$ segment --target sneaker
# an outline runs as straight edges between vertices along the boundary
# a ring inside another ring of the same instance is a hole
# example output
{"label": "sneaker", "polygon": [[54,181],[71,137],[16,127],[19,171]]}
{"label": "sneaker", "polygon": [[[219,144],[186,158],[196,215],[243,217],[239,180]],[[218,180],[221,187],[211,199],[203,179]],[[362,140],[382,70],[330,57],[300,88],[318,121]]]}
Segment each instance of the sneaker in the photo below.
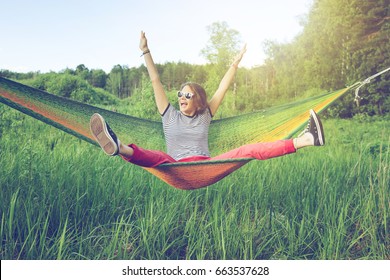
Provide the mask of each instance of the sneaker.
{"label": "sneaker", "polygon": [[309,119],[307,127],[301,134],[302,135],[306,133],[310,133],[313,136],[314,140],[314,146],[321,146],[325,145],[325,138],[323,128],[321,121],[319,117],[314,110],[310,109],[310,119]]}
{"label": "sneaker", "polygon": [[101,115],[97,113],[92,115],[90,122],[90,129],[92,134],[98,143],[106,154],[112,156],[118,155],[119,151],[119,146],[120,142],[116,135],[105,121]]}

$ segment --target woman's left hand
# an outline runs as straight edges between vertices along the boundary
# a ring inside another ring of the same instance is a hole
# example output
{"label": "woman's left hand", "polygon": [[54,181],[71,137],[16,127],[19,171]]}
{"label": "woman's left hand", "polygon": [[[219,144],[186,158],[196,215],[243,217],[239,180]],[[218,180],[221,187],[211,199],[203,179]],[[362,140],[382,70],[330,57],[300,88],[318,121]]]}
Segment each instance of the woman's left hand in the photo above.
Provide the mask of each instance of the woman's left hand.
{"label": "woman's left hand", "polygon": [[246,48],[247,44],[244,44],[244,45],[240,52],[235,58],[232,64],[233,66],[238,67],[238,65],[243,57],[247,49]]}

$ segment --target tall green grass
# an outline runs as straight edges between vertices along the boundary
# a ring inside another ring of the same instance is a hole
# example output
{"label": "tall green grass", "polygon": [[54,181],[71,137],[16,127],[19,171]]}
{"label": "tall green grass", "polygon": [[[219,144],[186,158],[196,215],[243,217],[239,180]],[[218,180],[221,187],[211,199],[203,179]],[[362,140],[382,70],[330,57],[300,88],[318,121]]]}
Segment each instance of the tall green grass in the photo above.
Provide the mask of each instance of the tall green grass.
{"label": "tall green grass", "polygon": [[266,161],[253,161],[213,186],[195,191],[183,191],[172,188],[143,170],[120,159],[107,157],[97,148],[1,105],[0,128],[0,161],[1,259],[390,259],[389,174],[389,120],[324,120],[328,145],[324,147],[301,150],[296,154]]}

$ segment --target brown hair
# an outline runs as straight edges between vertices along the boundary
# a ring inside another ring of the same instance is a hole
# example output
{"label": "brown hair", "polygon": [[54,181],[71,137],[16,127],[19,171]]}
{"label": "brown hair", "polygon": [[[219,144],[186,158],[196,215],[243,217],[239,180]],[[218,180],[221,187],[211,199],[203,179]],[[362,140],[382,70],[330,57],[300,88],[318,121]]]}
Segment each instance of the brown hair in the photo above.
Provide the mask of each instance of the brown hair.
{"label": "brown hair", "polygon": [[180,90],[182,90],[185,86],[189,86],[194,93],[193,100],[196,107],[196,114],[199,114],[204,112],[208,107],[207,97],[205,89],[200,85],[196,83],[192,82],[189,82],[182,84]]}

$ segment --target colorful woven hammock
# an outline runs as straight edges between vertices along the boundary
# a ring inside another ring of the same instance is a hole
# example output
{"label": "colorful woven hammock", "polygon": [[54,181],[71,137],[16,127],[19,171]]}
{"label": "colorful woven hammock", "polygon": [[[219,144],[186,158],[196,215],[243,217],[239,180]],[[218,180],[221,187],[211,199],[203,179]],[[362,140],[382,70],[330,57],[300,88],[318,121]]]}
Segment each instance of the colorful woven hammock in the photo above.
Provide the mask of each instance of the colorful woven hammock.
{"label": "colorful woven hammock", "polygon": [[[161,123],[133,117],[103,109],[58,96],[6,79],[0,77],[0,101],[26,114],[71,134],[92,144],[97,145],[90,133],[89,126],[90,116],[95,112],[101,114],[107,121],[123,143],[140,143],[143,148],[165,150],[164,137]],[[340,90],[281,106],[273,107],[269,109],[234,117],[213,121],[210,127],[209,138],[209,144],[213,155],[222,153],[242,145],[251,143],[271,141],[290,138],[299,130],[303,128],[309,117],[308,112],[311,108],[318,112],[322,111],[350,88]],[[174,187],[187,190],[210,186],[252,160],[252,158],[237,159],[213,161],[212,160],[182,163],[164,164],[154,168],[144,168],[165,182]]]}

